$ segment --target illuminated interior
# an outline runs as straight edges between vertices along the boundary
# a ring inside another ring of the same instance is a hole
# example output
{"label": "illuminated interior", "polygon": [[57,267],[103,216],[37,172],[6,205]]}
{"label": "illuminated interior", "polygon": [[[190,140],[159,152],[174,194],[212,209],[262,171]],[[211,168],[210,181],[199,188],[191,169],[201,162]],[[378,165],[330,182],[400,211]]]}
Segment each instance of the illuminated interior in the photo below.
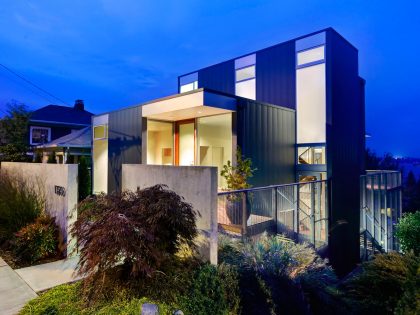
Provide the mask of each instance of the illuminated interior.
{"label": "illuminated interior", "polygon": [[149,120],[147,127],[147,164],[168,165],[173,165],[174,153],[173,128],[173,123]]}

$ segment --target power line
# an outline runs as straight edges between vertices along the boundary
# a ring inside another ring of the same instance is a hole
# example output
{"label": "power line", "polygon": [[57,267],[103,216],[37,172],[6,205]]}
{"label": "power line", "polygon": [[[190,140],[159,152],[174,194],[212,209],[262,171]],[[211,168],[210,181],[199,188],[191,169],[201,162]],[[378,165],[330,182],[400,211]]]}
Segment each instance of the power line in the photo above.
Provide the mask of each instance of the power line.
{"label": "power line", "polygon": [[50,96],[64,104],[71,106],[66,102],[50,93],[37,85],[33,83],[24,77],[20,75],[6,66],[0,63],[0,67],[1,66],[8,71],[26,82],[34,87]]}

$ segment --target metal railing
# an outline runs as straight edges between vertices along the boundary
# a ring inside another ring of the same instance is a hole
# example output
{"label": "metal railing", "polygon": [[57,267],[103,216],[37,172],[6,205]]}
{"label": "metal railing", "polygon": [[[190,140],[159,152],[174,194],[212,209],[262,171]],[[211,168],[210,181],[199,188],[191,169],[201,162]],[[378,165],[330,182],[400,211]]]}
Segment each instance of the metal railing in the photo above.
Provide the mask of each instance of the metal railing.
{"label": "metal railing", "polygon": [[328,217],[327,196],[327,180],[278,185],[223,192],[218,193],[218,224],[224,231],[244,236],[254,236],[266,231],[274,233],[284,234],[295,239],[307,241],[314,244],[317,248],[327,244]]}
{"label": "metal railing", "polygon": [[[401,200],[402,196],[401,175],[400,171],[367,171],[366,175],[361,176],[360,181],[360,231],[361,235],[367,235],[371,240],[372,244],[377,244],[377,247],[386,252],[399,249],[398,243],[394,235],[395,226],[401,216]],[[366,257],[368,250],[365,245],[366,241],[361,242],[361,256]]]}

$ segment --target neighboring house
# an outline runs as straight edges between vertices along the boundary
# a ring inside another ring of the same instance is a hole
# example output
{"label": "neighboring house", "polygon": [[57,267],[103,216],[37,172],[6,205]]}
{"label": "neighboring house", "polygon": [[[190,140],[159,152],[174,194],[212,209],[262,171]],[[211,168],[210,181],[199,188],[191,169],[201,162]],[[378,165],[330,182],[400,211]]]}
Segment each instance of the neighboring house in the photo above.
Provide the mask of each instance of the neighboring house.
{"label": "neighboring house", "polygon": [[[325,210],[330,221],[323,231],[327,239],[329,256],[335,266],[340,265],[347,269],[358,261],[360,255],[359,224],[360,212],[360,176],[365,174],[364,160],[365,154],[365,82],[358,74],[358,50],[331,27],[186,74],[178,77],[178,94],[93,117],[93,192],[109,192],[121,190],[121,164],[131,163],[171,165],[216,166],[220,169],[229,160],[234,162],[237,145],[258,170],[250,182],[254,187],[297,182],[308,182],[318,180],[329,180],[326,187],[320,194],[329,208]],[[219,188],[224,186],[223,179],[219,177]]]}
{"label": "neighboring house", "polygon": [[91,126],[78,130],[74,130],[69,134],[54,140],[43,145],[35,146],[35,152],[42,155],[45,161],[47,160],[48,156],[51,152],[55,152],[58,163],[62,164],[67,163],[78,163],[80,156],[86,156],[90,159],[91,154],[92,134],[92,130]]}
{"label": "neighboring house", "polygon": [[57,105],[48,105],[39,109],[34,111],[31,115],[29,123],[29,144],[32,146],[39,146],[69,134],[73,131],[87,127],[91,125],[91,117],[94,115],[84,109],[84,104],[82,100],[76,100],[74,107],[61,106]]}

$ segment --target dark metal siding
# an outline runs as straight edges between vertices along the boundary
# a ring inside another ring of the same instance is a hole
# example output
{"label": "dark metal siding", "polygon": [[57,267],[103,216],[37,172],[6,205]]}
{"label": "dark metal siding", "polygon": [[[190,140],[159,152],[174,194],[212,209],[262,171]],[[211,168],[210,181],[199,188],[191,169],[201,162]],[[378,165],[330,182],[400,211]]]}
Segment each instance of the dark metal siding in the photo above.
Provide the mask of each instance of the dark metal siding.
{"label": "dark metal siding", "polygon": [[127,163],[132,163],[140,164],[142,160],[142,142],[141,138],[142,132],[142,114],[141,107],[138,106],[109,113],[108,150],[108,192],[121,191],[121,186],[122,164]]}
{"label": "dark metal siding", "polygon": [[225,62],[216,65],[205,68],[198,71],[198,88],[204,88],[212,89],[214,90],[231,94],[235,95],[235,83],[234,62],[233,60]]}
{"label": "dark metal siding", "polygon": [[363,173],[364,149],[364,97],[358,72],[358,51],[334,31],[330,29],[327,33],[327,150],[328,176],[331,180],[330,211],[330,235],[329,246],[331,262],[339,274],[344,274],[352,270],[359,260],[359,236],[360,196],[359,177]]}
{"label": "dark metal siding", "polygon": [[295,55],[295,42],[293,41],[274,46],[256,53],[256,99],[261,102],[264,102],[294,109],[296,108],[296,96],[295,98],[296,84]]}
{"label": "dark metal siding", "polygon": [[263,186],[275,184],[292,183],[295,178],[295,112],[292,110],[273,105],[265,104],[242,98],[238,98],[237,123],[237,142],[246,158],[251,158],[254,167],[258,168],[250,182],[253,186]]}

